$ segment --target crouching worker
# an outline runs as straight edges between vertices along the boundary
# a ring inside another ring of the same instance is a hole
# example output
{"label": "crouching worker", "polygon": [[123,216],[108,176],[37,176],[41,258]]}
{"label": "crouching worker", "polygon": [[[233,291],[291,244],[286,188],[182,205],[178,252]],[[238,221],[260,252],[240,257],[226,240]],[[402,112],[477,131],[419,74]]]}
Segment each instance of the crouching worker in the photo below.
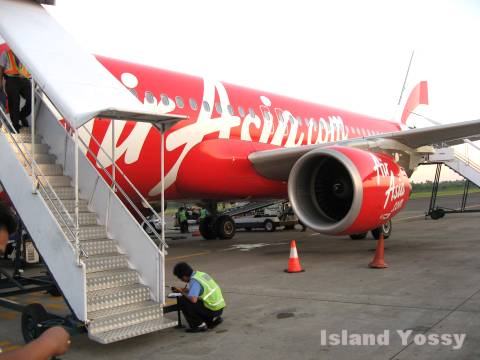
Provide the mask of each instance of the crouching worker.
{"label": "crouching worker", "polygon": [[190,327],[186,332],[199,332],[214,328],[223,321],[221,316],[226,305],[220,288],[216,282],[207,274],[199,271],[194,271],[186,262],[181,262],[174,265],[173,273],[176,277],[183,281],[188,283],[188,287],[181,289],[173,288],[174,291],[181,293],[183,296],[178,298],[178,304]]}

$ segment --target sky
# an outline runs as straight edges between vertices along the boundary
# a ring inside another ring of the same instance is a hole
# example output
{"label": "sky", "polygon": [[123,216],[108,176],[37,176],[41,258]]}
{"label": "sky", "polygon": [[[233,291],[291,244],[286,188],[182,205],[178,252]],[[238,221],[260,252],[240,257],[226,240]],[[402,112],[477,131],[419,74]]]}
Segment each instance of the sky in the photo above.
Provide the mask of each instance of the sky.
{"label": "sky", "polygon": [[[463,0],[413,0],[391,1],[387,0],[287,1],[244,1],[186,0],[181,1],[145,0],[128,1],[118,0],[57,0],[57,5],[45,7],[85,48],[94,53],[201,76],[205,75],[224,81],[342,108],[391,120],[399,111],[397,105],[411,54],[415,50],[407,87],[422,79],[429,82],[430,105],[419,107],[418,114],[441,123],[480,119],[480,48],[478,41],[480,26],[480,2]],[[418,126],[429,124],[421,116],[412,116],[410,120]],[[415,177],[423,180],[433,177],[420,171]]]}

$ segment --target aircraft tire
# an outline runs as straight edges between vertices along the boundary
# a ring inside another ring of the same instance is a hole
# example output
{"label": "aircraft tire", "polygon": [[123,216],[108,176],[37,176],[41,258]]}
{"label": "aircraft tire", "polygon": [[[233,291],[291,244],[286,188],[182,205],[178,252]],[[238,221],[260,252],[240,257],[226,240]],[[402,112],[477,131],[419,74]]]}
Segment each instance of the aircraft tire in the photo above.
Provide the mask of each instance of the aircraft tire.
{"label": "aircraft tire", "polygon": [[365,239],[367,235],[367,232],[364,233],[354,234],[349,235],[351,239],[356,240]]}
{"label": "aircraft tire", "polygon": [[218,236],[217,228],[215,219],[211,216],[206,217],[200,221],[199,228],[200,233],[204,239],[208,240],[212,240],[217,238]]}
{"label": "aircraft tire", "polygon": [[389,238],[392,232],[392,223],[390,219],[389,221],[377,228],[372,230],[371,232],[374,238],[377,240],[380,238],[380,235],[383,231],[384,239],[385,239]]}
{"label": "aircraft tire", "polygon": [[223,215],[218,218],[216,224],[218,237],[221,239],[230,239],[234,237],[236,230],[236,226],[234,221],[231,217],[227,215]]}

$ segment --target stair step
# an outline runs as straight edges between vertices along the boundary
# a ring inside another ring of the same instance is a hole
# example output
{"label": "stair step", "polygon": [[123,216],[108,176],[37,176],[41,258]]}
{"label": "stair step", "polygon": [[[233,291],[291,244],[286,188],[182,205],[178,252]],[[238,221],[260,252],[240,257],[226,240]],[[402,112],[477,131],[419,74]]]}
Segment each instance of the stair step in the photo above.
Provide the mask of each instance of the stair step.
{"label": "stair step", "polygon": [[129,267],[128,264],[127,258],[125,255],[117,253],[112,253],[110,254],[105,254],[100,256],[96,256],[85,258],[84,261],[86,265],[86,272],[89,273],[104,271]]}
{"label": "stair step", "polygon": [[[55,176],[59,176],[63,175],[63,168],[61,165],[55,164],[37,164],[38,168],[40,169],[40,173],[44,175]],[[32,167],[28,166],[26,168],[29,175],[31,175],[31,168]]]}
{"label": "stair step", "polygon": [[[113,240],[104,238],[106,239],[82,240],[81,241],[81,246],[84,251],[88,257],[94,256],[98,256],[110,254],[118,253],[118,249],[115,242]],[[67,235],[71,239],[72,243],[74,242],[71,236],[69,236],[70,232],[68,232]]]}
{"label": "stair step", "polygon": [[88,330],[89,334],[96,334],[130,326],[149,321],[161,319],[163,315],[163,311],[161,305],[153,301],[146,301],[144,302],[136,303],[105,310],[89,313],[88,317],[91,321]]}
{"label": "stair step", "polygon": [[19,133],[22,134],[31,134],[31,130],[30,127],[21,127]]}
{"label": "stair step", "polygon": [[[97,218],[95,213],[91,212],[80,212],[79,215],[79,226],[97,225]],[[57,220],[58,221],[62,224],[63,224],[60,220],[58,215],[53,209],[52,211]],[[75,214],[71,214],[69,215],[73,218],[71,219],[75,219]]]}
{"label": "stair step", "polygon": [[[49,146],[47,144],[39,143],[37,144],[35,144],[35,153],[43,154],[47,154],[49,150]],[[19,143],[19,147],[22,148],[23,151],[28,151],[26,152],[31,153],[32,148],[32,144],[30,143]],[[15,145],[14,149],[17,153],[19,151]]]}
{"label": "stair step", "polygon": [[[75,198],[75,189],[72,187],[53,187],[53,189],[56,195],[59,199],[66,200],[74,200]],[[53,199],[54,197],[52,192],[49,188],[46,191]]]}
{"label": "stair step", "polygon": [[[32,138],[30,130],[29,133],[26,133],[12,134],[13,137],[17,143],[30,143],[32,142]],[[38,144],[42,142],[42,139],[40,135],[35,135],[35,140],[36,144]],[[9,136],[8,138],[9,142],[12,142],[11,138]]]}
{"label": "stair step", "polygon": [[[68,211],[69,213],[74,214],[75,212],[75,200],[73,199],[61,199],[61,202]],[[88,212],[88,204],[86,200],[80,199],[79,200],[79,212]],[[60,204],[56,199],[55,201],[56,204]]]}
{"label": "stair step", "polygon": [[101,333],[93,334],[89,334],[89,338],[102,344],[106,344],[126,339],[169,328],[176,326],[178,324],[177,321],[171,320],[167,318],[163,317],[159,319],[143,322],[142,323]]}
{"label": "stair step", "polygon": [[[79,231],[79,240],[82,241],[93,240],[97,240],[108,241],[107,235],[106,231],[105,226],[99,225],[89,225],[85,226],[80,226]],[[70,240],[74,239],[69,236]],[[70,232],[68,232],[67,235],[70,235]]]}
{"label": "stair step", "polygon": [[46,185],[45,182],[46,180],[53,187],[69,187],[71,183],[71,178],[67,176],[46,176],[44,177],[40,177],[40,181]]}
{"label": "stair step", "polygon": [[87,293],[87,312],[88,312],[111,308],[144,301],[150,300],[151,296],[149,288],[143,285],[137,284],[124,286],[93,291]]}
{"label": "stair step", "polygon": [[[54,164],[56,159],[57,158],[53,155],[49,154],[42,154],[36,153],[34,157],[37,164]],[[26,160],[20,155],[17,156],[22,165],[24,166],[28,165],[27,164]]]}
{"label": "stair step", "polygon": [[[129,268],[124,268],[120,269],[93,273],[87,274],[87,290],[92,291],[110,288],[115,287],[120,287],[134,284],[139,283],[139,277],[138,273],[134,270]],[[98,317],[99,315],[94,316]]]}

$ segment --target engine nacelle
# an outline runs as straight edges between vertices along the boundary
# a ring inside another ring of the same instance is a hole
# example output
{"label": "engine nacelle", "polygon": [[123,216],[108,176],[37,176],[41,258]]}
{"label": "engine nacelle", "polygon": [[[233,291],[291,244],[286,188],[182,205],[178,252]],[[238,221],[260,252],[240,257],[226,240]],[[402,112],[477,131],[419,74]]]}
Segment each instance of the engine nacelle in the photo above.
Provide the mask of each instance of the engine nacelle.
{"label": "engine nacelle", "polygon": [[390,156],[380,153],[375,153],[353,148],[336,146],[325,148],[315,149],[301,157],[294,165],[289,176],[288,187],[289,197],[293,208],[299,219],[308,227],[320,233],[335,235],[362,233],[378,227],[390,219],[405,206],[411,191],[411,185],[405,172]]}

